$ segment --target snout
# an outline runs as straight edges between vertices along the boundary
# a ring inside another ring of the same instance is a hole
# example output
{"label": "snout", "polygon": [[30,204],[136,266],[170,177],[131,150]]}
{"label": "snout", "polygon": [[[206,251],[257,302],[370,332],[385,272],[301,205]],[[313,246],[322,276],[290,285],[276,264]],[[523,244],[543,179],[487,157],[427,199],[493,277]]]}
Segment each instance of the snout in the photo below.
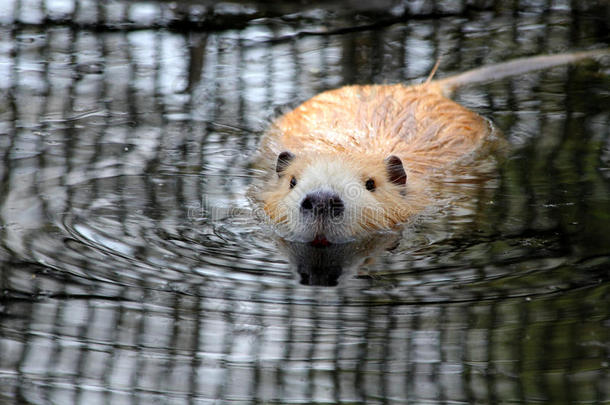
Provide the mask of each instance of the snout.
{"label": "snout", "polygon": [[343,215],[345,208],[343,201],[338,194],[328,191],[317,191],[306,194],[301,203],[301,212],[305,215],[312,215],[316,217],[330,217],[335,218]]}

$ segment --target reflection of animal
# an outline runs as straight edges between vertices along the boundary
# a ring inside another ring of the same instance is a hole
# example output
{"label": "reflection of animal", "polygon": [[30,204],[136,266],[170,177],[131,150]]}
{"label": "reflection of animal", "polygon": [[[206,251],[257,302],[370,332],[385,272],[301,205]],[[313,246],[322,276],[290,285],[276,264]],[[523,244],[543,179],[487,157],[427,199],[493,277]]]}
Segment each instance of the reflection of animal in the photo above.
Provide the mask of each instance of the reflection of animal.
{"label": "reflection of animal", "polygon": [[262,181],[253,188],[252,198],[261,205],[266,215],[286,238],[320,244],[344,241],[372,230],[388,229],[406,221],[427,206],[426,181],[435,169],[445,169],[465,160],[481,147],[493,132],[490,123],[475,113],[447,98],[455,88],[467,84],[491,80],[608,53],[603,50],[578,53],[532,57],[477,69],[444,79],[412,86],[398,85],[377,85],[349,86],[321,93],[275,120],[263,138],[258,154],[258,165],[263,171]]}
{"label": "reflection of animal", "polygon": [[351,278],[363,266],[368,266],[374,263],[374,258],[383,252],[395,249],[399,244],[399,234],[390,235],[373,233],[348,243],[332,244],[322,247],[308,243],[294,242],[280,239],[278,245],[283,252],[288,258],[294,270],[299,276],[300,283],[304,285],[335,286],[343,280]]}

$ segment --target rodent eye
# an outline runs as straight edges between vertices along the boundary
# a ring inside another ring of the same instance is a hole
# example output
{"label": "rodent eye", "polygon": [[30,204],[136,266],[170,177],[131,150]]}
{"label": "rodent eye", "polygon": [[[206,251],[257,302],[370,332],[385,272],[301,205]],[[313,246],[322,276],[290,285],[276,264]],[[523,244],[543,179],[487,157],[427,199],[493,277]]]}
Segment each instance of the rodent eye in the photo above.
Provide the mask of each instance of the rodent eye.
{"label": "rodent eye", "polygon": [[295,187],[297,183],[297,181],[295,177],[293,176],[290,181],[290,187],[291,189]]}
{"label": "rodent eye", "polygon": [[365,186],[368,191],[374,191],[376,187],[375,182],[372,178],[370,178],[365,182]]}

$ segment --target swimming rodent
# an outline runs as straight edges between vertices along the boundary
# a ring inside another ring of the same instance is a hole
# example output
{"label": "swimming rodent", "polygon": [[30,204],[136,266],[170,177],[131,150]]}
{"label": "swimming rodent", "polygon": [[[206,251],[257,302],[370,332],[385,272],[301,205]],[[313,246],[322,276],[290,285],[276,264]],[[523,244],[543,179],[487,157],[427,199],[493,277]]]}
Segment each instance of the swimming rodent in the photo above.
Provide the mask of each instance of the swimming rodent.
{"label": "swimming rodent", "polygon": [[426,190],[428,180],[434,173],[462,162],[479,149],[494,131],[492,123],[448,98],[455,89],[468,84],[483,82],[608,54],[610,49],[531,57],[483,67],[453,76],[416,85],[354,85],[323,92],[306,101],[296,108],[274,120],[264,135],[257,153],[255,166],[260,169],[261,176],[251,189],[250,196],[264,212],[264,216],[274,224],[282,237],[321,246],[346,241],[378,230],[391,229],[409,220],[426,208],[430,203]]}

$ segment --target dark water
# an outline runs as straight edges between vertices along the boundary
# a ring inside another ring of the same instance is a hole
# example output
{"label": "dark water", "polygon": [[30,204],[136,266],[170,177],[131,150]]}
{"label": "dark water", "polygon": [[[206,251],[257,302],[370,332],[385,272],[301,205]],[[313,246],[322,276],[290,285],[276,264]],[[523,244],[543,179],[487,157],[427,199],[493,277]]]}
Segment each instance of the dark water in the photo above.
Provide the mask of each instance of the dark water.
{"label": "dark water", "polygon": [[[245,193],[252,179],[247,163],[267,122],[280,111],[321,91],[350,83],[386,83],[422,81],[440,56],[439,76],[519,56],[608,46],[609,5],[604,2],[438,2],[387,2],[374,9],[359,4],[223,3],[215,8],[206,3],[26,1],[0,1],[0,404],[365,403],[594,403],[610,403],[610,358],[610,61],[586,62],[461,90],[456,99],[495,122],[511,145],[506,157],[485,177],[447,179],[443,193],[454,197],[394,238],[388,234],[359,244],[320,250],[280,241],[254,218]],[[299,283],[317,277],[320,283],[339,278],[337,287],[312,287]],[[307,274],[310,267],[326,267],[328,276]]]}

